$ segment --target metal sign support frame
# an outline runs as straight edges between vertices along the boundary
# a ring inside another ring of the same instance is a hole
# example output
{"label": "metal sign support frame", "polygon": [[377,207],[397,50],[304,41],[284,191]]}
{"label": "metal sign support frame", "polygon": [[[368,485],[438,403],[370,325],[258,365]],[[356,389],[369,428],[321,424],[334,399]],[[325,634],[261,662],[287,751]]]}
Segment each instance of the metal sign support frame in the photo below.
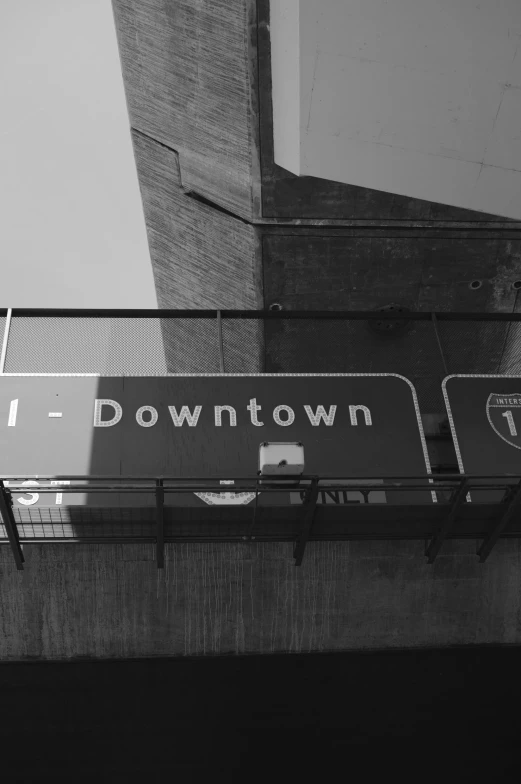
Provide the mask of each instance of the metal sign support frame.
{"label": "metal sign support frame", "polygon": [[293,556],[295,559],[295,566],[301,566],[306,545],[312,526],[319,492],[318,487],[319,478],[315,476],[311,481],[311,485],[308,491],[308,495],[303,505],[302,522],[302,529],[300,534],[296,541]]}

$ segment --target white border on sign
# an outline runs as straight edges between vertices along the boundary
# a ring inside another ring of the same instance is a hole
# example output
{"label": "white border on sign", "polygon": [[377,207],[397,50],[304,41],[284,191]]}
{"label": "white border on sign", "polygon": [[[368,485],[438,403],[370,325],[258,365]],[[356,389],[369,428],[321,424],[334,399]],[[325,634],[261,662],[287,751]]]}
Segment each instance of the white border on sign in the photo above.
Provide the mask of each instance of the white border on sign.
{"label": "white border on sign", "polygon": [[[411,390],[422,447],[427,475],[432,475],[429,457],[415,388],[411,381],[402,375],[393,373],[269,373],[254,373],[250,374],[228,373],[183,373],[140,375],[118,374],[108,375],[96,373],[1,373],[0,377],[87,377],[110,378],[150,378],[203,377],[272,377],[276,378],[287,377],[321,377],[325,378],[332,377],[395,377],[405,381]],[[432,489],[431,494],[433,503],[437,502],[436,492]],[[434,482],[431,478],[429,482]]]}
{"label": "white border on sign", "polygon": [[[453,417],[446,388],[446,383],[452,378],[479,378],[518,379],[521,381],[521,375],[495,374],[451,374],[443,379],[442,384],[442,389],[455,449],[458,465],[460,473],[464,474],[465,472],[461,453],[457,436]],[[470,491],[467,495],[467,502],[471,502]]]}

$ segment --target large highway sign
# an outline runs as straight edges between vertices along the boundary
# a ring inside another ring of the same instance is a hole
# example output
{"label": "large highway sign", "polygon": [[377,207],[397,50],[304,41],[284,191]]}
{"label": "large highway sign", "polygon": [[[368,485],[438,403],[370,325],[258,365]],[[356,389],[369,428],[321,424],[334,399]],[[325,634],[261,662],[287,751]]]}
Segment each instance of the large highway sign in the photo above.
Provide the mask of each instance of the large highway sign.
{"label": "large highway sign", "polygon": [[[305,453],[305,473],[338,477],[375,478],[403,475],[424,478],[431,473],[414,386],[404,377],[393,374],[349,374],[175,375],[156,377],[107,377],[92,375],[4,375],[0,376],[0,475],[31,475],[36,483],[40,475],[66,475],[211,477],[226,483],[236,477],[257,475],[260,442],[303,442]],[[86,504],[96,506],[154,504],[153,495],[91,495],[66,493],[66,487],[57,487],[57,494],[38,494],[35,484],[28,493],[15,495],[16,505]],[[433,499],[431,492],[414,493],[430,503]],[[176,504],[174,495],[165,494],[166,505]],[[202,505],[205,500],[191,493],[193,504]],[[227,485],[222,492],[231,493],[234,488]],[[232,495],[218,500],[233,502]],[[251,500],[242,496],[241,504]]]}

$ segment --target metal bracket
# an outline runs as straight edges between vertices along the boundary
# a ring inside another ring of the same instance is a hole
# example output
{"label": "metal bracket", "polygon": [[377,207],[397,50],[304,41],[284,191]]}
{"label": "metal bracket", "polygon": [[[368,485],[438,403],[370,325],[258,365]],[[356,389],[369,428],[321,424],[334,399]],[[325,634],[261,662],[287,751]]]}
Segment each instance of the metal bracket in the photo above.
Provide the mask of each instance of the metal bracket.
{"label": "metal bracket", "polygon": [[293,556],[295,559],[295,566],[301,565],[306,545],[312,525],[318,497],[318,477],[313,477],[311,481],[311,485],[308,492],[308,496],[303,505],[302,524],[302,528],[301,533],[297,539],[294,550]]}
{"label": "metal bracket", "polygon": [[461,481],[453,499],[449,513],[446,519],[438,532],[432,538],[426,550],[425,554],[428,558],[428,563],[432,565],[446,537],[450,530],[460,507],[464,502],[469,482],[470,480],[466,479]]}
{"label": "metal bracket", "polygon": [[505,512],[490,534],[484,540],[481,546],[478,550],[479,559],[482,564],[485,561],[503,531],[510,521],[511,518],[521,502],[521,480],[517,486],[515,491]]}
{"label": "metal bracket", "polygon": [[156,550],[157,568],[160,569],[164,568],[164,497],[163,480],[159,478],[156,482],[156,499],[157,521]]}
{"label": "metal bracket", "polygon": [[14,557],[16,564],[17,570],[23,570],[24,557],[20,543],[18,531],[12,508],[12,502],[10,496],[6,490],[2,480],[0,480],[0,514],[6,529],[9,541]]}

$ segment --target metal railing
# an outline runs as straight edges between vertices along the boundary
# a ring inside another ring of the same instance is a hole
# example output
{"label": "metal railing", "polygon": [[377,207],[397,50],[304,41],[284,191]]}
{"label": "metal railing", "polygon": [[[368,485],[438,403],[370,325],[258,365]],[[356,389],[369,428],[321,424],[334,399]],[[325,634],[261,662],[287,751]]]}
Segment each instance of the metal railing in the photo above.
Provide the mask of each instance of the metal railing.
{"label": "metal railing", "polygon": [[[247,505],[197,506],[187,501],[196,493],[223,494],[223,482],[209,477],[38,476],[38,481],[63,481],[60,492],[127,496],[149,494],[153,499],[150,504],[122,506],[64,506],[16,507],[13,501],[13,495],[35,491],[22,483],[34,477],[1,476],[0,481],[0,510],[4,525],[0,529],[0,543],[10,544],[18,570],[24,567],[22,544],[53,542],[113,543],[150,542],[155,544],[158,569],[164,567],[164,543],[187,542],[294,541],[295,565],[301,565],[307,541],[400,538],[427,540],[425,554],[432,565],[445,539],[472,538],[483,539],[477,554],[483,563],[500,537],[521,537],[521,477],[508,474],[493,476],[433,474],[426,477],[388,477],[383,480],[306,475],[274,481],[263,477],[239,477],[234,480],[234,491],[255,493],[255,501]],[[288,504],[287,495],[295,491],[301,494],[301,503]],[[385,502],[371,503],[370,492],[385,493]],[[347,481],[351,500],[334,501],[335,494],[345,493]],[[37,493],[57,493],[57,485],[40,486]],[[319,504],[320,492],[333,498],[333,504]],[[178,499],[170,506],[165,498],[172,495]],[[351,498],[357,492],[363,495],[363,501]],[[269,503],[258,503],[261,496],[269,499]],[[278,497],[287,499],[284,506],[277,502]],[[432,503],[433,486],[437,503]],[[393,503],[393,493],[399,495]]]}

